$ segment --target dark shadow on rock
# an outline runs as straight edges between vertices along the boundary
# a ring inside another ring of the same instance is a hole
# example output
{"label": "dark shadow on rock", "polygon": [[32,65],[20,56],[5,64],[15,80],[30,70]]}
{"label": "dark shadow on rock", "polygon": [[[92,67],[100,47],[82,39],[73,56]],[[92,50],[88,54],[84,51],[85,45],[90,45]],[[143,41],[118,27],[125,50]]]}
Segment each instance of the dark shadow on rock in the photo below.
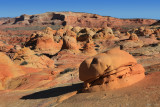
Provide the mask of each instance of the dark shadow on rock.
{"label": "dark shadow on rock", "polygon": [[74,84],[71,86],[58,87],[46,90],[45,90],[38,92],[28,95],[22,97],[21,99],[25,100],[30,99],[41,99],[45,98],[56,97],[70,92],[77,91],[83,88],[83,83],[77,83],[79,84]]}

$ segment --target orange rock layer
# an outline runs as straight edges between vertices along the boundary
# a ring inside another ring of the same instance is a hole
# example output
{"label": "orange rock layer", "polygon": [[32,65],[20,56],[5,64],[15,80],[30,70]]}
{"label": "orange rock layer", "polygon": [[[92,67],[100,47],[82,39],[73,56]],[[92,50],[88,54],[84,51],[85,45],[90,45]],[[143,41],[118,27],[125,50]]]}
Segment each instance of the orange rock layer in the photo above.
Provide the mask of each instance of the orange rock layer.
{"label": "orange rock layer", "polygon": [[142,65],[136,63],[138,62],[128,53],[122,50],[120,50],[117,48],[114,49],[112,49],[109,51],[104,53],[98,54],[95,56],[89,58],[82,62],[79,69],[79,76],[80,80],[84,81],[84,90],[87,91],[97,91],[101,90],[115,89],[125,87],[133,84],[141,80],[145,77],[144,73],[145,71]]}

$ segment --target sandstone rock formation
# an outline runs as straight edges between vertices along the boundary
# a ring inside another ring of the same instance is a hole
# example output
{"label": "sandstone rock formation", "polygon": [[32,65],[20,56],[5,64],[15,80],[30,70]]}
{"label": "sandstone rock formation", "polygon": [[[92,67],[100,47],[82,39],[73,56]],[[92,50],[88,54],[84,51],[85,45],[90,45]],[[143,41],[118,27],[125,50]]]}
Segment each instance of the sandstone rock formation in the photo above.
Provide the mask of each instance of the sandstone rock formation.
{"label": "sandstone rock formation", "polygon": [[26,67],[39,68],[54,68],[54,61],[49,58],[48,57],[44,55],[40,55],[40,56],[35,55],[35,52],[31,50],[30,49],[25,47],[26,48],[23,48],[15,53],[14,57],[13,60],[14,58],[14,63],[19,64],[17,65],[22,65]]}
{"label": "sandstone rock formation", "polygon": [[84,81],[84,90],[87,91],[93,91],[102,90],[115,89],[125,87],[135,83],[141,80],[145,77],[144,73],[145,71],[142,65],[138,64],[137,63],[133,56],[126,52],[117,48],[113,49],[112,49],[104,53],[101,53],[89,58],[82,62],[79,68],[79,76],[80,80]]}
{"label": "sandstone rock formation", "polygon": [[54,36],[56,33],[55,31],[48,27],[48,28],[45,29],[45,30],[37,32],[37,33],[32,34],[31,38],[30,39],[26,44],[27,47],[29,47],[36,52],[42,54],[42,53],[45,54],[53,55],[60,51],[61,47],[62,49],[63,40],[61,39],[58,40],[60,41],[54,40]]}
{"label": "sandstone rock formation", "polygon": [[96,52],[94,45],[95,46],[93,42],[91,42],[93,41],[89,42],[85,44],[83,52],[87,55],[89,56],[93,56],[97,54],[97,50]]}
{"label": "sandstone rock formation", "polygon": [[11,79],[25,74],[25,72],[12,62],[9,57],[4,54],[5,53],[0,52],[0,90],[6,89],[7,88],[7,84]]}
{"label": "sandstone rock formation", "polygon": [[75,37],[68,36],[64,36],[63,38],[64,42],[63,40],[63,45],[62,49],[67,49],[74,52],[78,52],[79,51],[79,47],[77,43],[77,41]]}
{"label": "sandstone rock formation", "polygon": [[150,25],[156,22],[157,22],[157,20],[147,19],[122,19],[106,16],[102,16],[95,14],[84,13],[66,12],[47,12],[47,13],[31,15],[27,15],[25,14],[15,18],[10,18],[4,22],[3,21],[3,25],[65,25],[78,26],[83,27],[96,28],[100,28],[108,26],[110,27],[125,26],[133,26],[146,25]]}
{"label": "sandstone rock formation", "polygon": [[130,37],[129,36],[129,40],[138,41],[139,41],[139,39],[137,35],[133,33],[132,33]]}
{"label": "sandstone rock formation", "polygon": [[7,44],[14,45],[21,45],[28,41],[29,39],[29,37],[23,36],[14,36],[2,35],[4,36],[0,36],[0,40],[1,40],[7,43]]}
{"label": "sandstone rock formation", "polygon": [[122,49],[127,49],[140,48],[146,44],[141,40],[137,41],[129,40],[130,41],[125,41],[120,43],[120,45],[124,48]]}
{"label": "sandstone rock formation", "polygon": [[11,45],[5,44],[4,42],[0,41],[0,52],[7,52],[12,48],[14,47]]}
{"label": "sandstone rock formation", "polygon": [[114,39],[115,37],[111,28],[109,27],[105,27],[105,28],[98,31],[93,37],[95,39],[108,39],[106,40],[110,39]]}

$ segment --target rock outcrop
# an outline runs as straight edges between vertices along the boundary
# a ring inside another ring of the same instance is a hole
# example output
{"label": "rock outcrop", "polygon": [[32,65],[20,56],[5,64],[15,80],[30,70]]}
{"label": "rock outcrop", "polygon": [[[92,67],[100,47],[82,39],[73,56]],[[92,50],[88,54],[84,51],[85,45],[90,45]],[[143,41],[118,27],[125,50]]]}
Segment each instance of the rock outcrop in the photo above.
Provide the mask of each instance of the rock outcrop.
{"label": "rock outcrop", "polygon": [[29,47],[36,52],[40,54],[46,54],[53,55],[60,51],[61,47],[62,49],[63,40],[61,39],[57,40],[55,36],[54,36],[56,33],[56,31],[55,31],[48,27],[48,28],[45,29],[45,30],[37,32],[37,33],[32,34],[31,38],[30,39],[26,44],[26,47]]}
{"label": "rock outcrop", "polygon": [[8,82],[13,78],[15,78],[19,76],[26,74],[25,73],[21,68],[20,70],[20,67],[16,65],[11,61],[9,57],[4,54],[5,53],[0,52],[0,90],[6,89],[7,87]]}
{"label": "rock outcrop", "polygon": [[11,45],[6,44],[1,41],[0,42],[0,52],[7,52],[12,48],[14,47]]}
{"label": "rock outcrop", "polygon": [[133,33],[132,33],[130,37],[129,36],[129,40],[138,41],[139,41],[139,39],[137,35]]}
{"label": "rock outcrop", "polygon": [[47,57],[48,56],[43,55],[39,55],[39,56],[35,54],[35,52],[31,50],[30,49],[25,47],[26,48],[23,48],[15,53],[14,58],[13,56],[14,62],[15,63],[19,65],[22,65],[26,67],[39,68],[54,68],[54,61]]}
{"label": "rock outcrop", "polygon": [[76,38],[69,36],[64,36],[63,38],[64,42],[63,40],[63,45],[62,49],[67,49],[74,52],[78,52],[79,50],[79,46],[78,46]]}
{"label": "rock outcrop", "polygon": [[115,37],[111,28],[109,27],[105,27],[105,28],[98,31],[93,37],[95,39],[108,39],[106,40],[110,39],[114,39]]}
{"label": "rock outcrop", "polygon": [[141,80],[145,77],[144,73],[145,71],[142,65],[138,64],[137,63],[133,56],[126,52],[117,48],[115,48],[103,53],[101,53],[89,58],[82,62],[79,68],[79,76],[80,80],[84,81],[84,90],[87,91],[95,91],[102,90],[115,89],[125,87],[135,83]]}

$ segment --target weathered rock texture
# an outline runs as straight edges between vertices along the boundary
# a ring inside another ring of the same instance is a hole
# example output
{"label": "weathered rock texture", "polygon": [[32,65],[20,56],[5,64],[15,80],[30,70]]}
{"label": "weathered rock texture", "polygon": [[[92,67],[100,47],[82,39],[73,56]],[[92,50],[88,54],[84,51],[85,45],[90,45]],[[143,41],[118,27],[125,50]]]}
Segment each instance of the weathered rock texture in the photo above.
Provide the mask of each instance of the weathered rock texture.
{"label": "weathered rock texture", "polygon": [[27,47],[29,47],[36,52],[42,54],[42,53],[45,54],[53,55],[60,51],[61,47],[62,49],[63,40],[60,39],[59,41],[55,40],[54,36],[56,32],[57,31],[55,31],[48,27],[48,28],[45,29],[45,30],[37,32],[37,33],[32,34],[31,38],[30,39],[26,44]]}
{"label": "weathered rock texture", "polygon": [[5,53],[0,52],[0,90],[6,89],[7,85],[7,84],[11,79],[25,74],[25,72],[12,62],[9,57],[4,54]]}
{"label": "weathered rock texture", "polygon": [[26,48],[23,48],[16,53],[15,52],[14,59],[13,57],[15,63],[19,65],[22,65],[27,67],[38,68],[54,68],[54,61],[47,57],[48,56],[43,55],[37,56],[34,51],[30,50],[31,49],[24,47]]}
{"label": "weathered rock texture", "polygon": [[137,63],[133,56],[126,52],[117,48],[113,49],[111,49],[111,50],[104,53],[101,53],[87,59],[81,63],[79,70],[79,76],[80,80],[84,81],[84,85],[85,91],[95,91],[102,90],[115,89],[125,87],[135,83],[141,80],[145,77],[144,73],[145,71],[142,65],[138,64]]}

